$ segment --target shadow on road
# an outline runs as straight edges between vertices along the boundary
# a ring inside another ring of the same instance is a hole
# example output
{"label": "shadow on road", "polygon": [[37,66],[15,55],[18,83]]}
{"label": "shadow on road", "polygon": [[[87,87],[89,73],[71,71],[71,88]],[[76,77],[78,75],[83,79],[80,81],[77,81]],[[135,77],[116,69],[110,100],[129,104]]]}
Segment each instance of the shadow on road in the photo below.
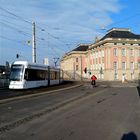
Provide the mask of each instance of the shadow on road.
{"label": "shadow on road", "polygon": [[123,140],[138,140],[138,139],[135,133],[134,132],[130,132],[126,134],[123,134],[122,138],[120,139]]}

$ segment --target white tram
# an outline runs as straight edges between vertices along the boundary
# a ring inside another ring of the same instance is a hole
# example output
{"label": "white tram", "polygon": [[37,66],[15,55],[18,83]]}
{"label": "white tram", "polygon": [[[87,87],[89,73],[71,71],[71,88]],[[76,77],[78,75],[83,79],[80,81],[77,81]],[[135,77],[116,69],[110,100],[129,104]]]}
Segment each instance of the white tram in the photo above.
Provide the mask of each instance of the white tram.
{"label": "white tram", "polygon": [[48,86],[52,85],[59,84],[63,81],[63,75],[62,70],[61,70],[57,68],[52,68],[48,66],[44,65],[37,64],[33,63],[29,63],[26,61],[17,61],[13,63],[11,67],[10,79],[10,83],[9,88],[12,89],[23,89],[34,88],[44,86]]}

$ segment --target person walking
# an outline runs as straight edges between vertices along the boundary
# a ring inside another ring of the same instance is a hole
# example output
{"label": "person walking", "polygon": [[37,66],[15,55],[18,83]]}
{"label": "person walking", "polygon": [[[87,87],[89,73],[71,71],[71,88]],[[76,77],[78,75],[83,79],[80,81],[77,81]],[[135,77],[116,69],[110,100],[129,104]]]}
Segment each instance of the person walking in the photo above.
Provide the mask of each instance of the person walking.
{"label": "person walking", "polygon": [[95,88],[96,84],[97,77],[94,75],[93,74],[91,78],[92,82],[91,80],[91,86],[92,84]]}

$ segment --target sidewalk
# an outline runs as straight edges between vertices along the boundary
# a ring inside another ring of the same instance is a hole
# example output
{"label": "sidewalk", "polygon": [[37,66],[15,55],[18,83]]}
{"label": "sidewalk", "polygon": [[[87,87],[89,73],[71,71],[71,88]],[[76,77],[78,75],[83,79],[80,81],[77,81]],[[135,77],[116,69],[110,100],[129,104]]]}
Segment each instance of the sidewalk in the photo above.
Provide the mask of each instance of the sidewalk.
{"label": "sidewalk", "polygon": [[[109,81],[97,80],[96,83],[97,86],[106,87],[139,87],[140,85],[138,81],[130,81],[123,83],[120,81]],[[86,80],[84,81],[82,82],[88,82],[90,85],[91,80]]]}
{"label": "sidewalk", "polygon": [[138,87],[139,86],[138,82],[134,82],[130,81],[122,83],[121,81],[97,81],[97,84],[98,82],[100,86],[114,87]]}
{"label": "sidewalk", "polygon": [[[130,81],[123,83],[120,81],[107,81],[97,80],[96,83],[97,86],[106,87],[140,87],[140,81]],[[85,82],[89,83],[92,81],[90,80],[83,80],[82,82],[80,81],[75,81],[71,82],[73,81],[68,81],[60,85],[59,86],[59,87],[68,86],[76,85],[82,83],[87,83]],[[0,85],[0,89],[8,89],[8,84],[4,84],[6,85]],[[58,85],[55,86],[58,87]]]}

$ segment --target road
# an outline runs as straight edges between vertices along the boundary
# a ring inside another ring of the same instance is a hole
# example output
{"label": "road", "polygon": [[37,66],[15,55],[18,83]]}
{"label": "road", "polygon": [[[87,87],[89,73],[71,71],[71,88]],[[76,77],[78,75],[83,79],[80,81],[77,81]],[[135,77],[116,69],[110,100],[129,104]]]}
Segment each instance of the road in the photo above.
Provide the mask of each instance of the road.
{"label": "road", "polygon": [[37,92],[37,94],[41,92],[50,91],[57,89],[65,88],[71,86],[75,85],[78,83],[71,81],[65,81],[61,84],[47,87],[36,88],[23,90],[11,90],[7,88],[0,88],[0,100],[6,99],[9,98],[13,98],[19,96],[23,96],[29,94],[27,95],[32,94],[36,94]]}
{"label": "road", "polygon": [[10,102],[5,104],[1,104],[0,107],[1,114],[0,119],[1,120],[0,127],[0,140],[50,140],[114,140],[127,140],[131,138],[135,140],[140,139],[140,101],[138,91],[136,87],[113,87],[105,88],[100,86],[93,89],[90,85],[85,84],[85,85],[76,88],[63,91],[56,92],[52,94],[40,96],[33,98],[24,99],[19,101]]}

